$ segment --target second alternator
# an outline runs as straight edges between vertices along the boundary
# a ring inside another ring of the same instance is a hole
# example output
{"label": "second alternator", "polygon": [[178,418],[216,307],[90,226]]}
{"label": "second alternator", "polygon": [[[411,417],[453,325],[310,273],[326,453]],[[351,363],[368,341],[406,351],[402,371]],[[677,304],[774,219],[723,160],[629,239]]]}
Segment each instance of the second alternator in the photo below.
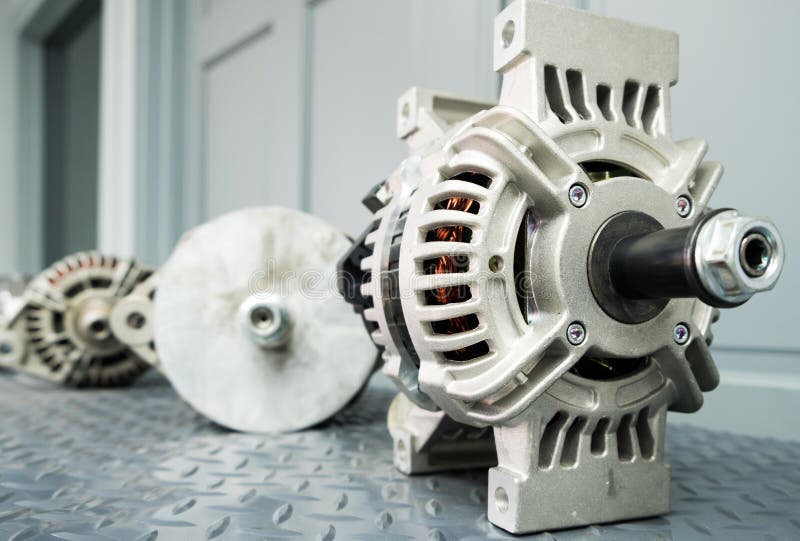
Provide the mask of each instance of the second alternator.
{"label": "second alternator", "polygon": [[115,386],[129,384],[149,367],[144,357],[133,351],[112,332],[110,321],[111,313],[116,303],[149,277],[152,271],[130,259],[114,257],[94,252],[81,252],[66,257],[52,265],[30,281],[18,296],[13,295],[4,303],[0,333],[0,366],[58,383],[79,387],[96,386]]}

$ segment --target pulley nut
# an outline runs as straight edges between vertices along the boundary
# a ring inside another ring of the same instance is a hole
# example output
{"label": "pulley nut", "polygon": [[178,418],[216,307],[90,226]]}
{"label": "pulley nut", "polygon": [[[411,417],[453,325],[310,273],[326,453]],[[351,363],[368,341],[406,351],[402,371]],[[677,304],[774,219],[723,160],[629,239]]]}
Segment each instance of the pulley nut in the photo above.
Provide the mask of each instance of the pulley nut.
{"label": "pulley nut", "polygon": [[698,277],[706,290],[713,296],[725,302],[734,304],[744,302],[756,293],[772,289],[777,281],[783,266],[784,256],[783,243],[775,225],[767,219],[742,216],[735,210],[726,210],[713,216],[704,223],[698,231],[694,255]]}

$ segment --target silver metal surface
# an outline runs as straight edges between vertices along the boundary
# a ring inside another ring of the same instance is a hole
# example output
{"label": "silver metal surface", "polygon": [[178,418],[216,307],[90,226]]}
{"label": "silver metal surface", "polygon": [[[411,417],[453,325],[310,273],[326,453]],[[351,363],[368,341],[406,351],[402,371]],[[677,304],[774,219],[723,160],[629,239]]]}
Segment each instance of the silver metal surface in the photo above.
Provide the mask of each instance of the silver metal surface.
{"label": "silver metal surface", "polygon": [[242,303],[238,311],[238,316],[245,333],[249,334],[252,340],[262,347],[267,348],[282,348],[290,341],[292,323],[287,308],[278,295],[271,298],[260,298],[252,295]]}
{"label": "silver metal surface", "polygon": [[276,207],[248,208],[224,215],[189,231],[160,270],[153,308],[153,330],[160,366],[179,394],[202,414],[230,429],[261,433],[297,430],[322,422],[343,407],[362,389],[375,367],[376,353],[358,317],[338,295],[335,286],[336,262],[351,245],[345,235],[323,221],[302,212]]}
{"label": "silver metal surface", "polygon": [[[407,539],[455,540],[518,539],[491,525],[486,518],[486,470],[408,477],[398,472],[392,463],[391,440],[385,425],[386,409],[395,391],[372,384],[363,397],[323,426],[296,434],[265,436],[231,433],[214,426],[182,403],[167,382],[153,373],[127,389],[77,391],[7,376],[0,377],[0,412],[4,425],[0,441],[0,539],[19,541],[158,541],[299,539],[352,540]],[[702,539],[775,541],[800,538],[800,443],[745,437],[681,426],[669,427],[666,460],[672,464],[671,513],[659,518],[561,531],[529,537],[540,540],[685,540]]]}
{"label": "silver metal surface", "polygon": [[[728,210],[715,215],[704,224],[698,233],[697,244],[694,255],[699,277],[705,287],[715,296],[728,302],[735,303],[744,302],[757,293],[770,290],[775,286],[782,270],[784,258],[784,248],[782,239],[775,225],[768,219],[743,216],[736,210]],[[750,252],[757,256],[758,262],[747,263]]]}
{"label": "silver metal surface", "polygon": [[118,339],[127,345],[149,364],[160,369],[158,357],[155,348],[153,333],[153,315],[152,304],[159,281],[159,275],[156,271],[145,281],[136,286],[132,292],[117,302],[111,312],[109,320],[112,331]]}

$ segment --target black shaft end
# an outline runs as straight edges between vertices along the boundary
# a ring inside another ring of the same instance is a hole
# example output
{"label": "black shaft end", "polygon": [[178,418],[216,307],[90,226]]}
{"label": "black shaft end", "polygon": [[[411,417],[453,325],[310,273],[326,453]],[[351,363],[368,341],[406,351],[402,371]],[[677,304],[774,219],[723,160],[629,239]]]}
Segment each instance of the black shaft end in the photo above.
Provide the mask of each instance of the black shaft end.
{"label": "black shaft end", "polygon": [[665,229],[653,218],[640,212],[630,211],[620,213],[612,217],[600,227],[591,246],[589,262],[589,280],[596,299],[607,313],[616,319],[628,323],[638,323],[649,320],[660,312],[671,298],[697,298],[711,306],[728,308],[742,304],[729,302],[709,293],[700,281],[695,261],[698,234],[703,225],[717,214],[729,209],[721,209],[708,214],[691,226],[680,228]]}

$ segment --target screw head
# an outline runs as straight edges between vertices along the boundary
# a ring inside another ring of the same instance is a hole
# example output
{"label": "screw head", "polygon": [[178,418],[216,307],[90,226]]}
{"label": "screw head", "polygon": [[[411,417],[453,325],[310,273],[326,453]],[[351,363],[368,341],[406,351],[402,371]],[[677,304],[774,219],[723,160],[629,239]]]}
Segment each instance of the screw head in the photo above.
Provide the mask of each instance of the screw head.
{"label": "screw head", "polygon": [[683,195],[676,198],[675,208],[678,215],[682,217],[687,217],[691,214],[692,210],[692,203],[689,197]]}
{"label": "screw head", "polygon": [[576,183],[570,187],[569,192],[569,197],[570,201],[574,206],[578,208],[583,207],[586,203],[588,199],[588,191],[586,187],[581,184]]}
{"label": "screw head", "polygon": [[0,355],[6,355],[10,354],[13,350],[13,346],[8,342],[3,341],[5,342],[0,343]]}
{"label": "screw head", "polygon": [[568,340],[571,344],[576,346],[582,344],[586,337],[586,332],[585,328],[581,323],[577,322],[572,322],[569,326],[567,330],[567,336]]}
{"label": "screw head", "polygon": [[690,333],[689,329],[687,325],[683,323],[679,323],[674,329],[673,334],[674,341],[679,345],[684,345],[688,342],[690,337]]}

